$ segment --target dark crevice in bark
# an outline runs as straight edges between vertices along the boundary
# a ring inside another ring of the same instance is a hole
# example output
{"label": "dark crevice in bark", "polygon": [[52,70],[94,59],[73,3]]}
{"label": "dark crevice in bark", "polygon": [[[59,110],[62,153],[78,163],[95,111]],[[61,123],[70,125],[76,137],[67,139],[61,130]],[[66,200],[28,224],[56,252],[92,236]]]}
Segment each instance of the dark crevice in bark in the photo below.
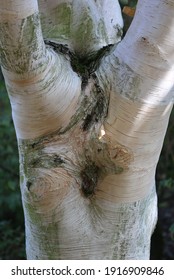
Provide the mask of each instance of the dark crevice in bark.
{"label": "dark crevice in bark", "polygon": [[29,192],[32,185],[32,182],[28,180],[26,183],[26,186],[28,190]]}
{"label": "dark crevice in bark", "polygon": [[[81,82],[82,98],[80,102],[80,106],[75,113],[70,121],[69,125],[65,128],[60,129],[59,135],[66,133],[70,129],[76,124],[83,120],[81,127],[83,131],[88,131],[94,124],[99,122],[103,123],[103,122],[107,115],[108,110],[109,98],[100,86],[99,81],[95,73],[100,64],[102,57],[106,56],[112,52],[114,48],[114,45],[109,45],[104,47],[99,50],[95,56],[91,56],[81,57],[77,54],[71,51],[68,47],[68,45],[57,44],[57,43],[47,40],[45,40],[45,44],[50,46],[56,52],[63,55],[70,61],[72,69],[81,77]],[[86,93],[85,89],[86,89],[89,83],[92,83],[93,85],[90,91],[90,96]]]}
{"label": "dark crevice in bark", "polygon": [[81,172],[80,175],[82,181],[81,185],[81,189],[85,197],[89,197],[94,196],[97,185],[99,174],[99,167],[93,162],[88,165],[87,164]]}
{"label": "dark crevice in bark", "polygon": [[75,72],[81,77],[82,81],[82,91],[88,83],[88,81],[91,76],[97,69],[103,57],[106,56],[111,53],[114,48],[115,45],[111,44],[107,45],[100,49],[96,54],[97,55],[85,56],[80,56],[76,53],[75,53],[68,48],[68,45],[59,44],[48,40],[45,40],[45,44],[53,48],[56,53],[62,54],[70,61],[72,69]]}
{"label": "dark crevice in bark", "polygon": [[97,123],[101,123],[101,125],[103,124],[104,120],[107,116],[108,113],[109,97],[100,86],[99,83],[98,79],[95,73],[93,73],[90,78],[90,82],[92,86],[90,90],[90,96],[89,94],[85,92],[85,88],[82,92],[81,99],[79,103],[79,107],[78,108],[72,117],[67,127],[60,129],[58,133],[60,135],[64,134],[77,124],[82,122],[81,127],[82,131],[88,131]]}
{"label": "dark crevice in bark", "polygon": [[97,78],[95,74],[93,74],[92,77],[94,79],[95,83],[96,98],[94,98],[92,106],[89,109],[85,118],[84,119],[82,126],[82,130],[85,131],[89,130],[92,126],[94,124],[99,122],[100,121],[105,120],[103,119],[107,116],[108,110],[108,100],[106,96],[100,86],[99,86]]}
{"label": "dark crevice in bark", "polygon": [[83,119],[83,123],[81,127],[83,131],[87,131],[94,125],[99,122],[102,124],[107,115],[108,111],[108,98],[105,93],[101,88],[99,85],[98,80],[95,74],[93,74],[92,77],[94,80],[94,86],[93,90],[94,94],[89,106],[86,109],[85,115]]}

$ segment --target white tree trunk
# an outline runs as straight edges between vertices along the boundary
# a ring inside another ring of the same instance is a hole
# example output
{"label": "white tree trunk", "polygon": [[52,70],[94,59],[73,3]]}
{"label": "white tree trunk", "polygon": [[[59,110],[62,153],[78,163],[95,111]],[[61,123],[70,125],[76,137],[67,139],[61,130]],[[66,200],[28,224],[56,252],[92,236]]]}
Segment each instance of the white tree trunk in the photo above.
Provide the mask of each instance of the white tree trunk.
{"label": "white tree trunk", "polygon": [[[174,24],[172,24],[174,13],[173,7],[174,1],[151,1],[140,0],[134,21],[125,38],[119,43],[122,25],[122,20],[119,6],[116,0],[85,1],[57,0],[46,1],[40,0],[38,9],[37,1],[1,0],[0,17],[0,47],[1,63],[11,103],[13,118],[17,136],[20,157],[21,189],[25,217],[26,233],[26,250],[28,259],[148,259],[150,251],[150,239],[156,223],[157,213],[155,182],[155,171],[172,107],[173,85],[174,49],[173,38]],[[47,40],[45,45],[42,34]],[[40,9],[41,23],[38,14]]]}

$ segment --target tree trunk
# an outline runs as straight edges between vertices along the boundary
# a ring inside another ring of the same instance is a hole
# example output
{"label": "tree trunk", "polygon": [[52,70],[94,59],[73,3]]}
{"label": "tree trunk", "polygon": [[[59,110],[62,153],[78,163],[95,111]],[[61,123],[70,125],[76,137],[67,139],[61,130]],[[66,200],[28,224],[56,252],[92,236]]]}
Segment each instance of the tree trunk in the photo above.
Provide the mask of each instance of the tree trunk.
{"label": "tree trunk", "polygon": [[150,239],[156,223],[157,215],[157,203],[155,185],[155,171],[172,107],[173,81],[173,67],[174,63],[172,35],[174,30],[172,22],[174,14],[173,9],[174,1],[163,1],[155,0],[150,3],[144,0],[140,1],[132,24],[124,39],[119,43],[121,38],[122,20],[120,9],[117,0],[85,0],[81,1],[63,0],[40,0],[38,9],[37,1],[8,0],[1,1],[0,18],[0,51],[2,68],[11,103],[14,123],[18,142],[20,161],[20,184],[25,218],[27,259],[148,259],[150,252]]}

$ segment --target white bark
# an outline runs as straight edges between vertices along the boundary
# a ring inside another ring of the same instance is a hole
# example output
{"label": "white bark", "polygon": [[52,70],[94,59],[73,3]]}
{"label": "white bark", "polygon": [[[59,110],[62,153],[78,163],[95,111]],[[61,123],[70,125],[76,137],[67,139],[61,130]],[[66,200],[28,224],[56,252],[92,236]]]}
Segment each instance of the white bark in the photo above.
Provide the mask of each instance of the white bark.
{"label": "white bark", "polygon": [[[115,46],[115,50],[102,59],[99,67],[88,77],[84,87],[84,74],[73,70],[69,56],[54,52],[50,46],[46,48],[43,40],[38,13],[37,1],[31,1],[28,7],[24,1],[1,1],[0,16],[1,37],[0,42],[1,63],[12,107],[13,118],[19,146],[21,179],[21,191],[25,215],[27,255],[29,259],[149,259],[150,238],[155,226],[157,215],[155,185],[155,172],[173,102],[173,37],[174,25],[172,25],[174,1],[139,1],[137,12],[132,25],[122,42]],[[96,59],[97,51],[108,44],[117,44],[120,38],[120,27],[122,23],[117,1],[45,1],[39,0],[43,35],[53,42],[66,42],[71,50],[84,59]],[[77,37],[86,30],[89,32],[80,41]],[[66,10],[67,16],[60,18]]]}
{"label": "white bark", "polygon": [[69,47],[82,56],[91,55],[104,46],[120,41],[120,35],[123,24],[118,1],[112,0],[96,0],[98,1],[90,0],[75,0],[77,1],[69,0],[57,0],[59,1],[51,0],[38,0],[41,14],[41,18],[44,38],[45,37],[55,42],[63,42],[69,45]]}

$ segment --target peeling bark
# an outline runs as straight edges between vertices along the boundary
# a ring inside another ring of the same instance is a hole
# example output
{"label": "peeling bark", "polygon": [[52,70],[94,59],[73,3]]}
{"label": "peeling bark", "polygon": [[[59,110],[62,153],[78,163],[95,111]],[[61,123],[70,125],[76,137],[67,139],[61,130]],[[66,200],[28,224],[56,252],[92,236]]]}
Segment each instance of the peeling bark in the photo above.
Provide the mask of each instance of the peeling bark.
{"label": "peeling bark", "polygon": [[[104,1],[79,1],[63,0],[39,1],[39,9],[36,1],[31,1],[29,6],[23,1],[3,0],[0,12],[0,28],[2,36],[0,40],[0,59],[11,103],[14,123],[18,142],[20,161],[20,184],[25,217],[27,259],[149,259],[150,239],[155,226],[157,215],[155,184],[155,172],[172,107],[173,97],[173,47],[171,35],[174,27],[171,23],[173,2],[156,0],[147,4],[146,0],[139,1],[137,12],[131,28],[120,43],[122,22],[120,9],[116,0]],[[144,16],[144,10],[150,17]],[[154,12],[159,7],[159,13]]]}

